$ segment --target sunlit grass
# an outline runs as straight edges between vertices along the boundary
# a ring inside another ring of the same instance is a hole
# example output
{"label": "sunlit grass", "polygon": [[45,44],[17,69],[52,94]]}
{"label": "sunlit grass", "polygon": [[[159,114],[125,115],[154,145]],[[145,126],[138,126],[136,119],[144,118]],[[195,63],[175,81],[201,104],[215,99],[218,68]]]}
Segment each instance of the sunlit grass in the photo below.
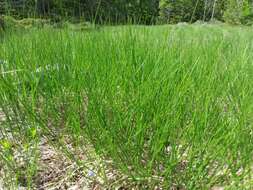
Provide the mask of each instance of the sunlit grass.
{"label": "sunlit grass", "polygon": [[[7,119],[1,126],[2,134],[11,133],[16,140],[27,144],[37,140],[43,135],[49,139],[57,138],[56,144],[63,145],[62,137],[67,134],[78,144],[82,136],[95,147],[96,153],[105,159],[112,159],[115,168],[135,181],[146,184],[145,188],[154,189],[155,185],[165,188],[174,187],[192,189],[209,189],[215,186],[250,188],[253,146],[253,129],[252,125],[253,111],[253,33],[247,28],[241,28],[210,26],[157,26],[153,27],[135,26],[124,26],[120,27],[107,27],[91,32],[75,32],[67,30],[45,29],[16,33],[7,36],[0,45],[0,58],[3,62],[0,79],[0,106]],[[2,140],[1,157],[6,159],[5,163],[12,163],[8,138],[0,136]]]}

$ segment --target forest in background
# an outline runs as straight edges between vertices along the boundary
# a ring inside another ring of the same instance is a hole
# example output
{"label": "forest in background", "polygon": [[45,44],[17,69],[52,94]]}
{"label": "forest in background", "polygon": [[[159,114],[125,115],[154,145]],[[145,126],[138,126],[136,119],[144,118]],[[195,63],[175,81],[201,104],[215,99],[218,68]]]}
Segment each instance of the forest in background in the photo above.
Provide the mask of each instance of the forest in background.
{"label": "forest in background", "polygon": [[77,21],[81,20],[84,21],[100,23],[121,24],[132,22],[140,24],[162,24],[167,23],[171,24],[181,22],[194,22],[199,20],[208,21],[214,19],[233,24],[244,24],[251,25],[253,22],[253,0],[0,0],[0,15],[11,15],[18,19],[30,17],[31,18],[41,18],[50,19],[54,21],[68,20]]}

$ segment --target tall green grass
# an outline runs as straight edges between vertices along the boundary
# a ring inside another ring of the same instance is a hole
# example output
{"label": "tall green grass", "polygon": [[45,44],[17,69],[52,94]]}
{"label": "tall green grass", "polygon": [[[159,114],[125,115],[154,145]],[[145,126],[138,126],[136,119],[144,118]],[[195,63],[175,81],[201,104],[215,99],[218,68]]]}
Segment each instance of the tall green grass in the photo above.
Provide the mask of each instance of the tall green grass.
{"label": "tall green grass", "polygon": [[[142,184],[139,189],[153,189],[158,186],[167,189],[171,188],[188,189],[210,189],[215,186],[222,186],[231,189],[252,189],[253,127],[253,34],[249,28],[209,26],[123,26],[121,27],[105,27],[97,31],[87,32],[75,32],[67,30],[48,29],[34,30],[8,35],[0,45],[0,59],[7,61],[0,72],[16,71],[0,75],[0,107],[8,119],[1,124],[1,158],[13,169],[11,154],[9,154],[11,142],[5,134],[12,135],[17,142],[21,142],[36,151],[36,147],[29,145],[38,143],[41,135],[54,140],[55,144],[64,146],[62,139],[66,134],[79,146],[83,137],[94,147],[97,154],[106,160],[112,160],[114,167],[132,180]],[[36,162],[31,167],[31,177],[36,171]],[[69,154],[75,160],[75,155]]]}

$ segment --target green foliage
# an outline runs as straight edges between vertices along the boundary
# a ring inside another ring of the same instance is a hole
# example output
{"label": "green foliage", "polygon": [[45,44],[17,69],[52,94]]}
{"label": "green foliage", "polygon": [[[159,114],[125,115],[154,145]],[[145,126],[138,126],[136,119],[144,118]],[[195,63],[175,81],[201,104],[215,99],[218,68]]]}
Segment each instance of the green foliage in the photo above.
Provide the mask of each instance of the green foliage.
{"label": "green foliage", "polygon": [[39,0],[15,1],[13,0],[9,1],[0,0],[0,4],[3,1],[4,8],[3,13],[14,16],[17,18],[36,16],[47,18],[57,21],[64,19],[68,19],[77,18],[80,20],[85,20],[93,22],[106,23],[125,23],[130,21],[134,21],[140,23],[148,24],[155,23],[158,13],[159,0],[96,0],[91,1],[89,0],[71,0],[73,1],[65,0]]}
{"label": "green foliage", "polygon": [[10,16],[4,16],[2,17],[3,19],[4,25],[6,30],[10,30],[14,28],[16,28],[18,23],[17,24],[17,20]]}
{"label": "green foliage", "polygon": [[226,10],[224,14],[224,20],[229,23],[234,24],[252,24],[253,22],[253,21],[252,2],[247,0],[229,0],[226,4]]}
{"label": "green foliage", "polygon": [[242,12],[242,6],[237,2],[239,1],[233,0],[229,0],[226,4],[226,10],[224,14],[224,20],[229,23],[235,24],[239,24],[241,23],[242,15],[243,17]]}
{"label": "green foliage", "polygon": [[55,22],[59,22],[63,20],[74,21],[86,21],[100,23],[107,23],[111,24],[118,23],[127,23],[131,22],[143,24],[152,24],[157,22],[162,23],[194,22],[198,20],[208,21],[214,19],[231,23],[238,23],[247,24],[252,22],[252,2],[248,0],[91,0],[40,0],[32,0],[20,1],[12,0],[8,1],[4,0],[0,0],[0,13],[14,16],[15,18],[34,17],[40,17],[50,19]]}
{"label": "green foliage", "polygon": [[41,19],[25,18],[18,20],[11,16],[2,16],[0,19],[0,24],[2,21],[3,25],[3,28],[8,31],[13,30],[25,29],[32,28],[43,28],[45,26],[50,24],[50,22],[49,20]]}
{"label": "green foliage", "polygon": [[202,20],[207,21],[214,18],[222,21],[222,17],[224,8],[224,2],[226,1],[220,0],[221,1],[211,0],[212,1],[204,0],[180,0],[176,1],[168,0],[161,0],[160,3],[160,20],[163,22],[171,23],[184,22],[194,22],[198,20]]}

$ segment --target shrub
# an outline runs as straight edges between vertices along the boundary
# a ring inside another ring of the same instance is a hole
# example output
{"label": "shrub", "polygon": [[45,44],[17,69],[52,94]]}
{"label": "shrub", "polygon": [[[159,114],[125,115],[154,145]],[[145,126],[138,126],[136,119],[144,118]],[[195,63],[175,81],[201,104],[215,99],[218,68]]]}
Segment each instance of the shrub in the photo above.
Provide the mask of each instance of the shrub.
{"label": "shrub", "polygon": [[252,13],[250,5],[248,1],[241,1],[229,0],[226,5],[226,9],[224,13],[224,19],[227,23],[234,24],[242,24],[251,25],[253,21],[253,13]]}
{"label": "shrub", "polygon": [[7,31],[8,30],[15,28],[17,24],[16,20],[12,17],[10,16],[4,16],[2,17],[3,19],[4,27]]}
{"label": "shrub", "polygon": [[41,28],[45,26],[46,25],[50,24],[49,20],[41,19],[27,18],[19,20],[18,20],[11,16],[2,16],[2,18],[0,18],[0,28],[4,29],[11,30],[25,29],[34,27],[39,28]]}
{"label": "shrub", "polygon": [[46,25],[49,24],[49,20],[43,19],[39,19],[28,18],[20,20],[19,19],[18,23],[20,26],[25,28],[30,27],[42,28]]}

